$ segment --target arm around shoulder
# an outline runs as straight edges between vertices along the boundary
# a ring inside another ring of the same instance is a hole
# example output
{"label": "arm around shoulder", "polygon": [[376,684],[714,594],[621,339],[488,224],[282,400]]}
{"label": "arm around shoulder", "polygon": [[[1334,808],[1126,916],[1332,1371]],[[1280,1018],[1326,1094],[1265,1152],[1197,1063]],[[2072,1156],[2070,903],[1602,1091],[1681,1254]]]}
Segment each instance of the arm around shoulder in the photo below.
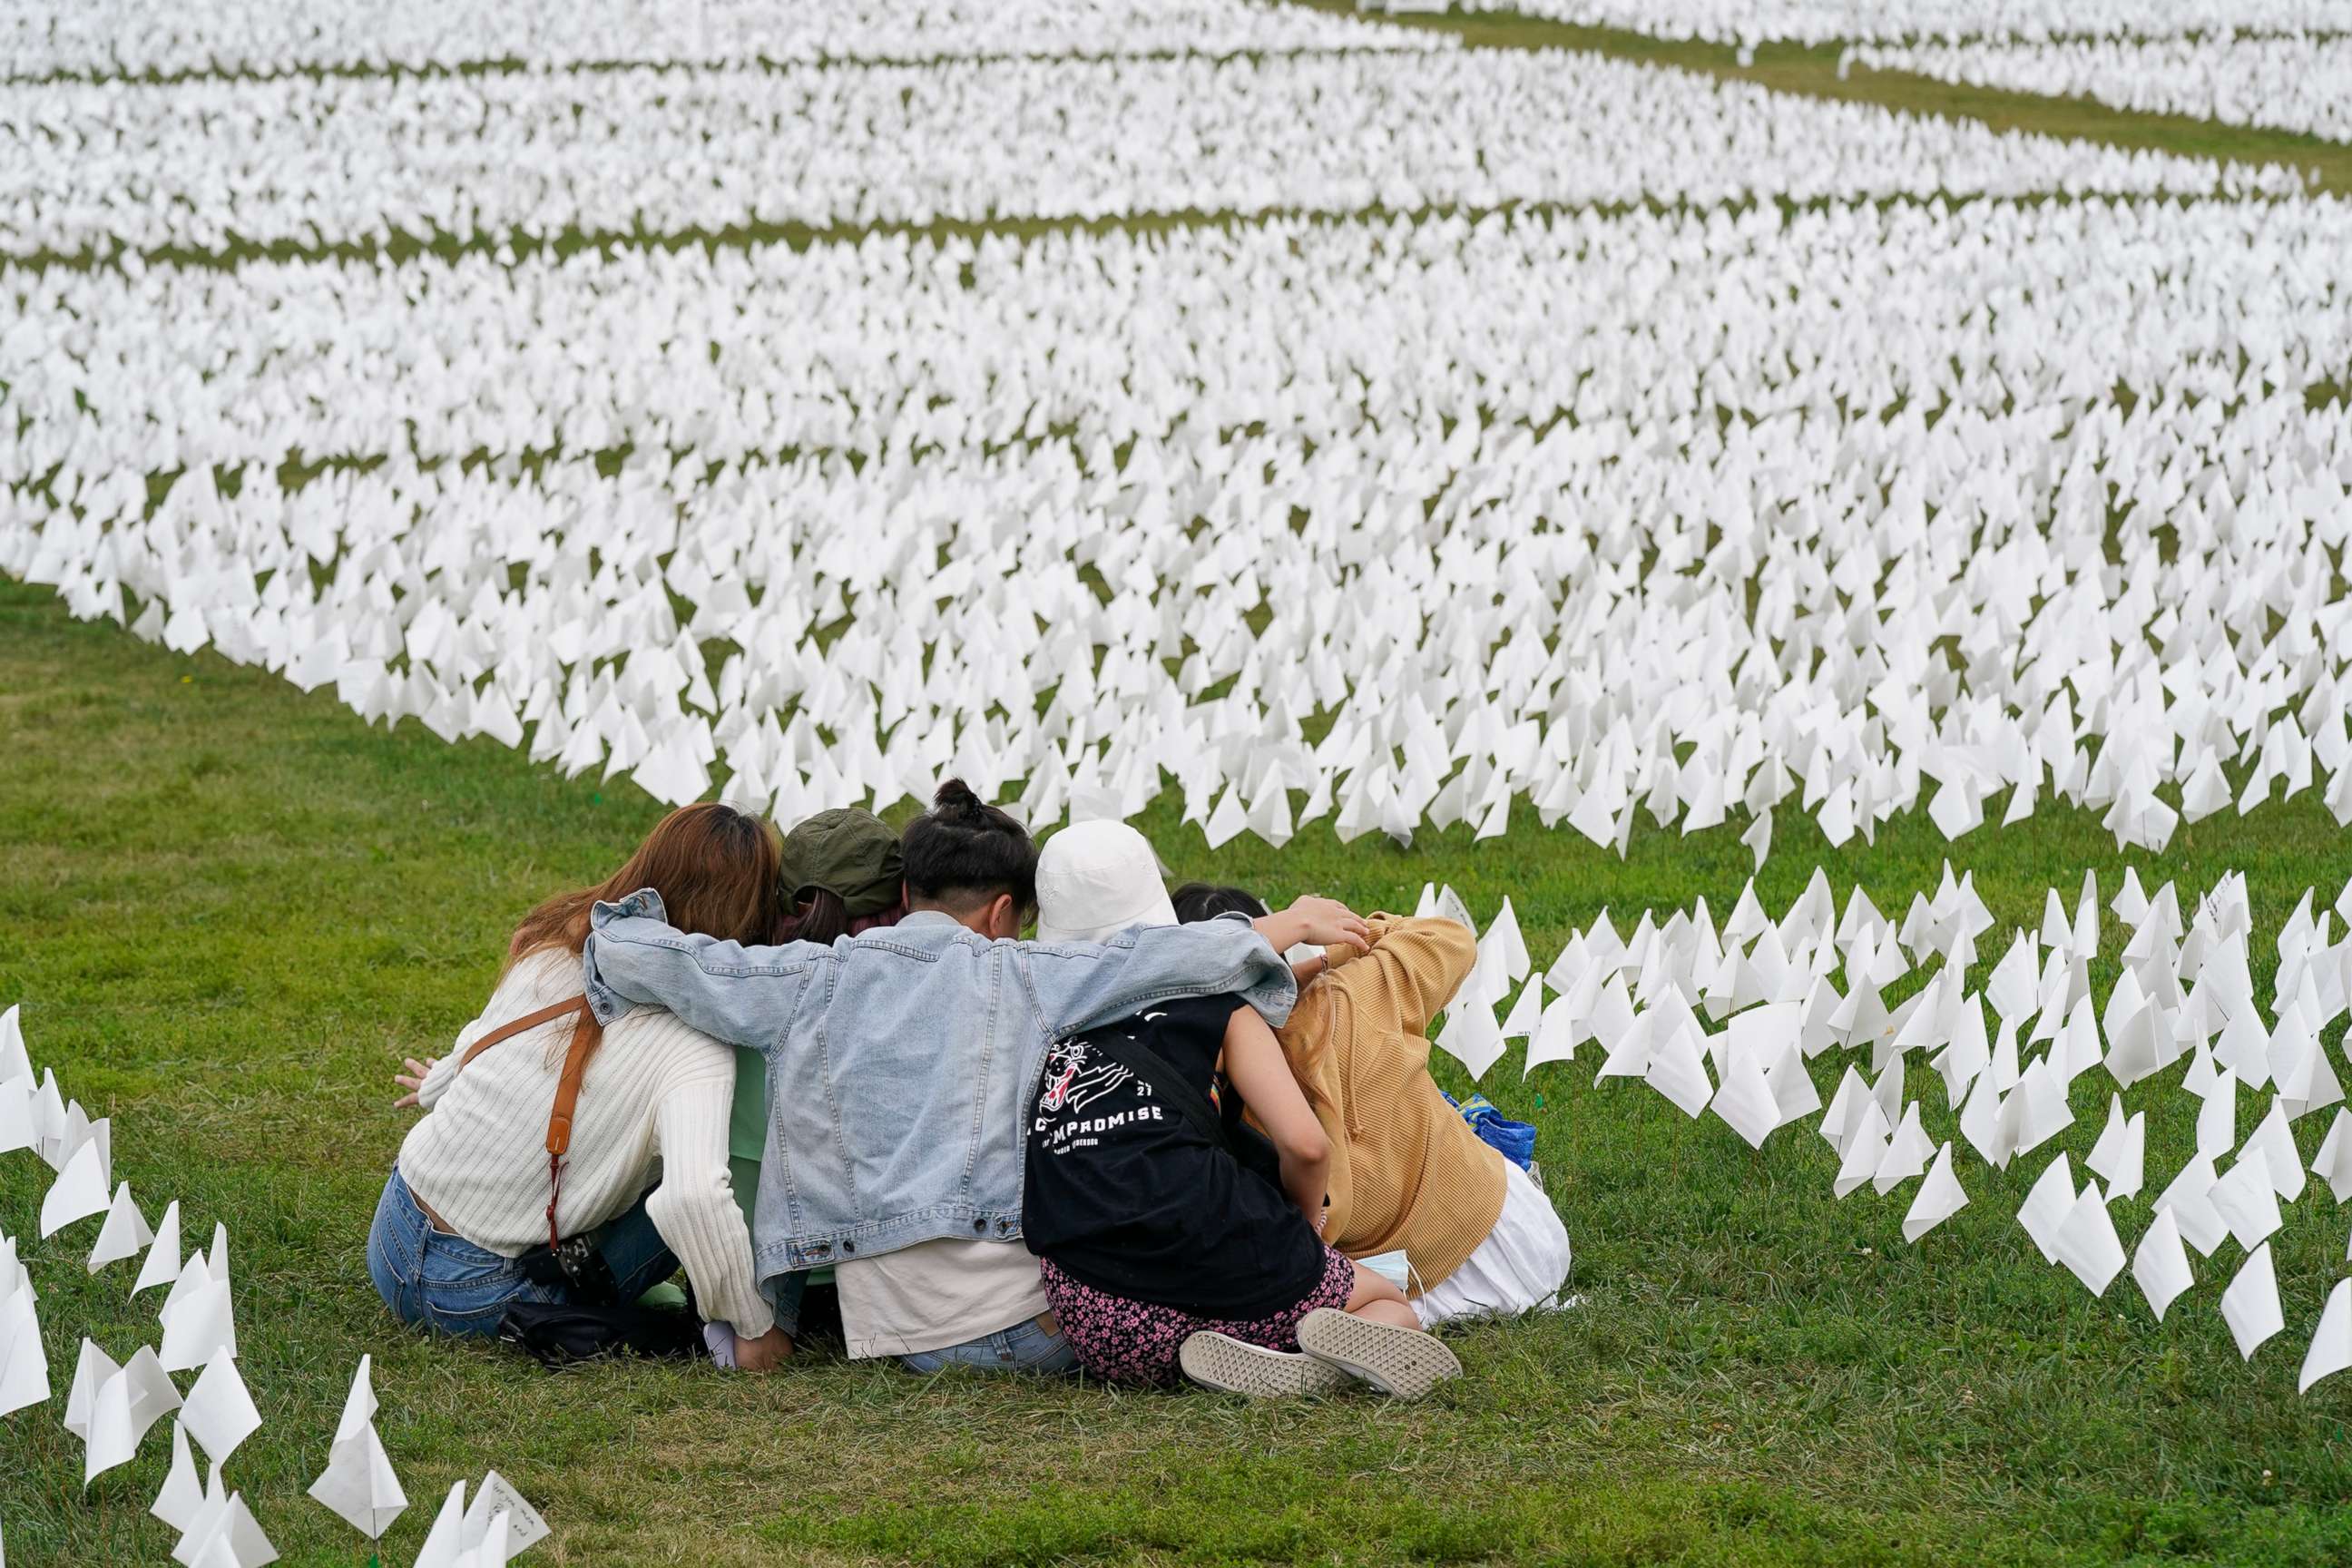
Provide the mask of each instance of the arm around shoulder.
{"label": "arm around shoulder", "polygon": [[1155,1001],[1234,993],[1274,1025],[1287,1019],[1297,992],[1288,966],[1261,935],[1244,921],[1219,919],[1186,925],[1142,928],[1103,944],[1029,944],[1026,961],[1048,1032],[1065,1036],[1133,1013]]}
{"label": "arm around shoulder", "polygon": [[[805,943],[755,947],[679,931],[662,919],[658,898],[648,889],[616,904],[596,905],[583,953],[586,993],[596,1017],[608,1024],[636,1004],[664,1007],[699,1032],[729,1043],[761,1048],[779,1035],[796,1004],[817,949]],[[651,900],[650,912],[635,913],[639,900]]]}

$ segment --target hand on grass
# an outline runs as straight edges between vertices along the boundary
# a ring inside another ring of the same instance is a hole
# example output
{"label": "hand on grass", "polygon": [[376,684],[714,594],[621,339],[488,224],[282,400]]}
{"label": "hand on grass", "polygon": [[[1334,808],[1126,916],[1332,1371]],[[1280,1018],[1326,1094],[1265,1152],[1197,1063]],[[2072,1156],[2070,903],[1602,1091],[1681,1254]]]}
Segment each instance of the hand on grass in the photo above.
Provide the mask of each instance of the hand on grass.
{"label": "hand on grass", "polygon": [[755,1339],[746,1339],[738,1334],[735,1340],[736,1370],[744,1372],[763,1373],[774,1370],[789,1358],[793,1349],[793,1341],[781,1327],[772,1327],[766,1333]]}
{"label": "hand on grass", "polygon": [[404,1058],[404,1071],[393,1075],[395,1084],[407,1091],[394,1101],[394,1109],[414,1108],[419,1104],[418,1095],[424,1080],[436,1064],[437,1058],[427,1058],[420,1061],[415,1058]]}

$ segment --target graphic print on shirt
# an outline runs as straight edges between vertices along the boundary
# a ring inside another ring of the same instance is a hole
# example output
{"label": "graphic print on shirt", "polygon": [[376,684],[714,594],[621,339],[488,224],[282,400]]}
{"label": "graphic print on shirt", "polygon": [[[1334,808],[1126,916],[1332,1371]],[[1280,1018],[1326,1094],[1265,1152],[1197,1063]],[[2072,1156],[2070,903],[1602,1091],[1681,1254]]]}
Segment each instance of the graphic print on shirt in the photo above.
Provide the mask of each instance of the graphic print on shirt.
{"label": "graphic print on shirt", "polygon": [[[1050,1047],[1038,1103],[1041,1112],[1078,1111],[1134,1077],[1130,1069],[1114,1061],[1095,1061],[1088,1044],[1081,1038],[1060,1042]],[[1139,1082],[1139,1093],[1150,1094],[1149,1085]]]}
{"label": "graphic print on shirt", "polygon": [[1138,1123],[1162,1120],[1161,1107],[1140,1103],[1092,1119],[1085,1115],[1089,1107],[1113,1094],[1139,1103],[1153,1099],[1153,1087],[1123,1063],[1099,1056],[1083,1038],[1060,1042],[1050,1047],[1036,1105],[1034,1131],[1045,1135],[1046,1148],[1058,1154],[1071,1148],[1094,1146],[1101,1134]]}

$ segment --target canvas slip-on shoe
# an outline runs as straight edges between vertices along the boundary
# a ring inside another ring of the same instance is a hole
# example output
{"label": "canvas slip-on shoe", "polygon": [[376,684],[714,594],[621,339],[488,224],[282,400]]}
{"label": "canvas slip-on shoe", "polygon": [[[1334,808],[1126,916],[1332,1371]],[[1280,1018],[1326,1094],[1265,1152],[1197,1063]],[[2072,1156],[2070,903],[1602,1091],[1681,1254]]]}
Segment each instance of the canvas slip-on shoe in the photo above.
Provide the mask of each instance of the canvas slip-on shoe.
{"label": "canvas slip-on shoe", "polygon": [[1187,1376],[1207,1387],[1258,1398],[1291,1398],[1335,1393],[1351,1381],[1341,1368],[1304,1353],[1276,1352],[1216,1331],[1205,1331],[1190,1334],[1180,1349],[1179,1365]]}
{"label": "canvas slip-on shoe", "polygon": [[1327,1308],[1309,1311],[1299,1322],[1297,1334],[1303,1351],[1395,1397],[1410,1400],[1423,1398],[1441,1382],[1462,1374],[1458,1359],[1444,1342],[1425,1331],[1380,1322]]}

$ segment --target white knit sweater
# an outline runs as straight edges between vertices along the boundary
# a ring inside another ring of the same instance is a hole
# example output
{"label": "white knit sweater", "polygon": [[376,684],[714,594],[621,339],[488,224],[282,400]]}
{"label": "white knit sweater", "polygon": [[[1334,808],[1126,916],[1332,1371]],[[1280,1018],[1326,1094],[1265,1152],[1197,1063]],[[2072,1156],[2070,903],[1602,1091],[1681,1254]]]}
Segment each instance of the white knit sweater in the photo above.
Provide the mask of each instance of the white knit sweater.
{"label": "white knit sweater", "polygon": [[[753,1339],[773,1325],[771,1310],[756,1287],[750,1236],[731,1191],[727,1154],[736,1053],[658,1009],[637,1008],[609,1025],[584,1073],[562,1183],[558,1228],[567,1237],[619,1216],[658,1181],[646,1204],[650,1218],[691,1279],[702,1314]],[[583,991],[583,969],[577,955],[556,952],[529,957],[508,972],[483,1011],[426,1077],[418,1097],[427,1112],[401,1147],[398,1168],[413,1192],[461,1237],[493,1253],[511,1258],[546,1240],[549,1171],[545,1137],[572,1019],[568,1016],[508,1038],[457,1071],[465,1048],[492,1028]]]}

